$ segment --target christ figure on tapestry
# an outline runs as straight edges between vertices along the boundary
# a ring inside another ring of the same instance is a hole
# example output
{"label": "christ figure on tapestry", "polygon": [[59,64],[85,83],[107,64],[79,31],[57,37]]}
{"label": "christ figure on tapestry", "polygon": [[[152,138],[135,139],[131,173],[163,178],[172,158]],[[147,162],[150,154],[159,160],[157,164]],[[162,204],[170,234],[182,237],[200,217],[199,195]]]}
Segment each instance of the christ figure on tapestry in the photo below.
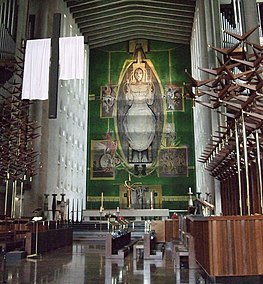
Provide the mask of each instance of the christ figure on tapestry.
{"label": "christ figure on tapestry", "polygon": [[137,63],[133,63],[133,70],[129,78],[127,78],[126,87],[126,100],[129,107],[124,117],[123,123],[125,132],[129,145],[129,161],[134,164],[138,163],[143,164],[148,163],[152,161],[151,154],[151,145],[155,135],[156,129],[156,118],[154,113],[150,107],[154,101],[154,88],[152,82],[151,73],[148,73],[144,63],[142,61],[142,51],[140,48],[137,52]]}
{"label": "christ figure on tapestry", "polygon": [[134,51],[133,60],[127,60],[125,61],[123,70],[120,75],[117,93],[116,97],[115,120],[119,142],[120,157],[123,159],[124,164],[130,172],[137,176],[144,176],[155,170],[158,159],[160,145],[161,145],[164,121],[163,89],[155,69],[151,61],[147,59],[143,50],[141,43],[137,42]]}

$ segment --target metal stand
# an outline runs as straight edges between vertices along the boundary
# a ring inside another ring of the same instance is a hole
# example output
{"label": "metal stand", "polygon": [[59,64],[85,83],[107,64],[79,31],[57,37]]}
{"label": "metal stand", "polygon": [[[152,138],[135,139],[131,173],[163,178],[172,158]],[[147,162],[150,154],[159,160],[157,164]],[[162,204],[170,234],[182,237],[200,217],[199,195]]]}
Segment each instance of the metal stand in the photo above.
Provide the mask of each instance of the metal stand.
{"label": "metal stand", "polygon": [[6,266],[6,251],[7,250],[3,249],[3,271],[2,281],[1,283],[5,284],[7,283],[7,279]]}
{"label": "metal stand", "polygon": [[[5,248],[3,247],[2,251],[3,255],[3,272],[2,281],[1,283],[5,284],[7,283],[7,279],[6,266],[6,255],[7,253]],[[5,221],[6,223],[6,218]],[[7,226],[7,223],[6,224]]]}
{"label": "metal stand", "polygon": [[27,258],[34,258],[39,256],[38,253],[38,222],[42,220],[44,218],[40,217],[35,217],[31,220],[34,222],[35,226],[35,235],[36,233],[35,242],[35,254],[28,255]]}

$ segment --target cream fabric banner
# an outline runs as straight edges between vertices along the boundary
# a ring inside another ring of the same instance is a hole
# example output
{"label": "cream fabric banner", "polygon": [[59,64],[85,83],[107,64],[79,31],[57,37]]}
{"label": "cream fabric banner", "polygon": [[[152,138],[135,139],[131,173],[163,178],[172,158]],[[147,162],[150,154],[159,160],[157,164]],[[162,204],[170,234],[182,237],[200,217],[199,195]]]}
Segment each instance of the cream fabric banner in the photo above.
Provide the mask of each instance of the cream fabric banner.
{"label": "cream fabric banner", "polygon": [[84,37],[82,36],[77,36],[73,37],[65,37],[59,38],[59,60],[60,68],[59,79],[63,80],[74,79],[83,79],[84,77]]}
{"label": "cream fabric banner", "polygon": [[26,44],[25,61],[24,66],[24,70],[22,92],[22,99],[27,99],[32,100],[36,99],[40,100],[44,100],[48,99],[49,77],[50,53],[51,39],[38,39],[36,40],[28,40]]}

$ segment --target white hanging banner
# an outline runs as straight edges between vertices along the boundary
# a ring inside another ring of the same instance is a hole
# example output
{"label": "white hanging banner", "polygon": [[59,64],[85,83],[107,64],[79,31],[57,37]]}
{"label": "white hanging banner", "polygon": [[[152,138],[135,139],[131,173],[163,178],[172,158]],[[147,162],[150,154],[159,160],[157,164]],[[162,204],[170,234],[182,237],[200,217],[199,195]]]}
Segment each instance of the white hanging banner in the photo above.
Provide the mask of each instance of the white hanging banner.
{"label": "white hanging banner", "polygon": [[[49,73],[51,49],[51,38],[47,39],[40,39],[28,40],[26,46],[24,70],[22,93],[22,99],[37,100],[44,100],[48,99],[49,77]],[[60,70],[59,79],[63,80],[76,79],[84,79],[84,36],[78,36],[74,37],[67,37],[59,38],[59,58]]]}
{"label": "white hanging banner", "polygon": [[22,99],[27,99],[32,100],[36,99],[40,100],[44,100],[48,99],[49,77],[49,72],[51,44],[51,39],[38,39],[36,40],[27,40],[26,47],[25,57],[24,70],[22,90]]}
{"label": "white hanging banner", "polygon": [[65,37],[59,38],[59,60],[60,68],[59,79],[63,80],[76,79],[84,79],[84,36],[77,36],[73,37]]}

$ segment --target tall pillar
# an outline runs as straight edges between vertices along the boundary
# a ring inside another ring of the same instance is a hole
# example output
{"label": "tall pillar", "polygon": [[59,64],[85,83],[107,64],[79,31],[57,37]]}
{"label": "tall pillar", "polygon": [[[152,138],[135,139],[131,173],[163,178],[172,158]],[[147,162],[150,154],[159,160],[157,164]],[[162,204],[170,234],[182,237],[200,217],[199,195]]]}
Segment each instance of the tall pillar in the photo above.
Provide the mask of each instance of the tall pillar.
{"label": "tall pillar", "polygon": [[[205,11],[206,18],[205,18],[207,30],[207,43],[215,47],[219,47],[221,43],[220,33],[218,32],[218,28],[221,24],[220,19],[220,5],[219,0],[210,0],[208,1],[204,1]],[[214,197],[215,213],[216,215],[220,215],[222,212],[221,203],[220,182],[214,178],[213,183],[214,192],[212,192]],[[219,129],[220,121],[220,115],[216,110],[211,110],[211,132],[215,133],[214,132]],[[208,68],[217,68],[218,64],[216,57],[216,53],[211,47],[208,51]]]}
{"label": "tall pillar", "polygon": [[[204,16],[206,31],[206,35],[207,45],[211,45],[214,46],[213,33],[213,27],[211,24],[212,20],[211,5],[210,1],[204,1],[205,17]],[[215,67],[214,52],[215,51],[209,48],[207,50],[207,58],[208,68],[212,68]]]}
{"label": "tall pillar", "polygon": [[[55,188],[54,186],[49,188],[47,184],[48,176],[47,174],[48,170],[49,151],[48,146],[50,142],[55,140],[50,139],[49,132],[49,126],[50,128],[48,117],[49,104],[48,100],[45,101],[35,101],[31,112],[32,120],[37,122],[40,127],[39,131],[40,137],[33,141],[34,145],[34,149],[41,154],[37,158],[37,163],[39,166],[38,174],[33,177],[31,189],[30,191],[25,191],[25,204],[26,214],[30,216],[32,209],[32,204],[37,207],[42,207],[44,199],[44,194],[54,192]],[[52,31],[53,17],[49,17],[57,10],[58,6],[58,0],[51,1],[47,0],[35,0],[34,2],[30,1],[29,9],[29,13],[31,13],[31,8],[36,15],[37,21],[35,28],[35,38],[50,38]],[[39,6],[43,8],[35,11],[34,8]],[[54,170],[54,163],[52,166],[52,170]]]}
{"label": "tall pillar", "polygon": [[[244,29],[244,33],[252,29],[258,25],[258,18],[257,9],[256,0],[242,0],[243,12],[242,10]],[[253,34],[248,37],[249,41],[259,44],[259,32],[257,29]]]}
{"label": "tall pillar", "polygon": [[[197,28],[199,28],[196,35],[200,37],[199,42],[199,50],[200,62],[203,68],[204,67],[208,67],[208,49],[207,44],[208,46],[207,37],[208,27],[205,25],[210,22],[208,21],[210,20],[206,21],[206,16],[205,5],[203,0],[197,0],[196,2],[199,20],[199,24]],[[203,72],[199,74],[201,75],[201,79],[206,79],[208,78],[208,74]],[[212,24],[211,22],[210,25]]]}
{"label": "tall pillar", "polygon": [[[197,78],[199,80],[203,80],[208,78],[208,74],[199,70],[198,67],[213,68],[216,61],[212,59],[212,53],[207,44],[212,44],[214,40],[212,35],[213,27],[211,7],[211,3],[203,0],[197,0],[192,39],[191,44],[192,70],[193,77]],[[196,158],[196,172],[197,190],[202,192],[202,197],[206,192],[210,192],[214,193],[214,181],[212,176],[205,170],[203,168],[197,160],[210,140],[212,132],[212,118],[210,109],[204,107],[197,104],[194,110],[194,123]],[[200,100],[208,100],[203,95]]]}

